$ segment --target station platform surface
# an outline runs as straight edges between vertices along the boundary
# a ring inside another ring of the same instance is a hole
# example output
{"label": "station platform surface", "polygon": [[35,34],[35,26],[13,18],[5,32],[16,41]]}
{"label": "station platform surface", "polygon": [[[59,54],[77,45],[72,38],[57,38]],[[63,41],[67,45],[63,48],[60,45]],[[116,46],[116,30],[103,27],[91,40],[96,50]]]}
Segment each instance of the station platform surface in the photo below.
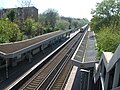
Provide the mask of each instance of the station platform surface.
{"label": "station platform surface", "polygon": [[90,31],[88,31],[85,36],[83,40],[84,41],[81,41],[79,45],[72,58],[74,60],[78,61],[82,63],[87,62],[91,62],[96,60],[96,55],[97,53],[95,49],[95,39],[94,32]]}
{"label": "station platform surface", "polygon": [[96,46],[95,45],[96,41],[94,32],[92,31],[87,31],[85,35],[84,34],[83,38],[77,48],[71,59],[73,63],[73,65],[77,66],[84,69],[85,68],[89,68],[94,67],[95,63],[99,61],[97,59],[96,61],[97,53],[97,52],[95,48]]}
{"label": "station platform surface", "polygon": [[86,70],[84,69],[90,70],[88,69],[94,68],[95,63],[99,61],[96,61],[97,50],[96,52],[95,48],[95,44],[96,40],[95,41],[95,36],[94,32],[90,31],[89,30],[86,34],[86,35],[83,40],[83,41],[80,42],[80,44],[76,50],[72,58],[73,66],[73,68],[71,72],[65,87],[65,90],[80,90],[81,76],[81,71],[80,71],[81,69]]}
{"label": "station platform surface", "polygon": [[97,53],[95,49],[95,39],[94,32],[92,31],[87,32],[89,33],[88,36],[88,38],[85,52],[84,61],[82,62],[89,62],[97,60],[96,59],[96,55]]}

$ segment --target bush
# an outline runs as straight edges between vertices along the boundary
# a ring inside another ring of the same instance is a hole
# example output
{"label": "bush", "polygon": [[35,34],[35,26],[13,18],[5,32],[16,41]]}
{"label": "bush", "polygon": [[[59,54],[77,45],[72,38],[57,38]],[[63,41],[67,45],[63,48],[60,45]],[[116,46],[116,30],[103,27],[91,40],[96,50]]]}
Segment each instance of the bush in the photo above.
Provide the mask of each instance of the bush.
{"label": "bush", "polygon": [[103,51],[110,52],[114,52],[120,43],[120,32],[117,28],[117,30],[113,29],[110,25],[109,27],[103,27],[99,29],[101,30],[97,33],[96,34],[97,38],[96,36],[97,40],[97,42],[99,55],[101,55],[102,50]]}
{"label": "bush", "polygon": [[20,32],[20,30],[16,24],[6,20],[0,19],[0,43],[10,42],[14,42],[19,40],[23,40],[22,39],[23,34]]}

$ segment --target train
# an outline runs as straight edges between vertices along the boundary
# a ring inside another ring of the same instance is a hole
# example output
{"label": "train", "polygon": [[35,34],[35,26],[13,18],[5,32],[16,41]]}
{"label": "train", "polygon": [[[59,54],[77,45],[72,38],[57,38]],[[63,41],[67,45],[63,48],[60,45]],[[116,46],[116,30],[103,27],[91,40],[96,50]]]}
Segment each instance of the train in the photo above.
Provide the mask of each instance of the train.
{"label": "train", "polygon": [[83,32],[87,29],[88,29],[89,25],[87,24],[85,25],[84,26],[80,28],[80,32],[82,33]]}

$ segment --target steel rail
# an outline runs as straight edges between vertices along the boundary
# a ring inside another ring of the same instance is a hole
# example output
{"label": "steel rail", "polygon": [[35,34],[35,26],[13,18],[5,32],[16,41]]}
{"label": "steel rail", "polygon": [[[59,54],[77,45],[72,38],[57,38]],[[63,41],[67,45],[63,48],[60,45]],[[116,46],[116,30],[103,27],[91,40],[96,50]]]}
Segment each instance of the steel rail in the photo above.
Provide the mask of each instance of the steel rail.
{"label": "steel rail", "polygon": [[[29,82],[27,82],[27,84],[23,85],[24,88],[20,88],[20,89],[36,89],[40,85],[40,83],[42,83],[44,79],[45,80],[46,77],[47,77],[47,73],[49,74],[51,72],[52,69],[51,68],[53,68],[52,66],[53,66],[59,61],[56,60],[56,58],[60,57],[61,58],[61,56],[59,56],[59,53],[62,53],[63,58],[65,54],[65,53],[63,53],[63,51],[59,52],[55,57],[51,58],[54,59],[55,62],[53,62],[53,60],[50,60],[51,62],[48,63],[48,64],[46,64],[44,68],[40,69],[40,71],[38,71],[38,73]],[[64,52],[67,52],[67,50],[66,49],[64,49],[65,51]],[[42,73],[42,72],[45,72],[45,69],[47,73]],[[68,47],[66,46],[67,49]],[[28,86],[29,88],[27,88]],[[74,41],[74,38],[73,41]],[[49,66],[49,69],[48,66]],[[35,78],[37,78],[35,79]],[[36,85],[38,85],[36,86]],[[49,65],[50,65],[50,66]],[[57,66],[57,65],[56,65]],[[32,83],[33,82],[33,83]],[[32,83],[32,84],[31,84]]]}
{"label": "steel rail", "polygon": [[63,65],[65,66],[61,66],[60,70],[58,72],[51,81],[49,85],[47,86],[46,90],[55,90],[53,89],[57,90],[55,89],[59,90],[63,90],[69,75],[72,69],[72,64],[70,60],[79,43],[81,41],[82,35],[78,40],[73,46],[71,51],[65,64]]}

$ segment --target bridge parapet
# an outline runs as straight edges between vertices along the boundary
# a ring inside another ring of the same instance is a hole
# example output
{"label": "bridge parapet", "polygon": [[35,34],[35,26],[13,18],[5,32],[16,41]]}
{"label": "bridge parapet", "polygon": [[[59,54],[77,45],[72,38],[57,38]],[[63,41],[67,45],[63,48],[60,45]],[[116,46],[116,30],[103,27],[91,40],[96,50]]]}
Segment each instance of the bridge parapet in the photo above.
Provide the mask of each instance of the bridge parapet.
{"label": "bridge parapet", "polygon": [[[97,86],[98,82],[102,83],[100,80],[101,78],[104,83],[103,87],[102,85],[102,90],[112,90],[110,89],[114,90],[118,90],[116,88],[120,87],[120,45],[119,45],[114,54],[111,52],[103,52],[103,53],[100,60],[98,65],[95,65],[96,70],[93,71],[95,71],[94,74],[94,82]],[[98,86],[96,89],[99,90]]]}

